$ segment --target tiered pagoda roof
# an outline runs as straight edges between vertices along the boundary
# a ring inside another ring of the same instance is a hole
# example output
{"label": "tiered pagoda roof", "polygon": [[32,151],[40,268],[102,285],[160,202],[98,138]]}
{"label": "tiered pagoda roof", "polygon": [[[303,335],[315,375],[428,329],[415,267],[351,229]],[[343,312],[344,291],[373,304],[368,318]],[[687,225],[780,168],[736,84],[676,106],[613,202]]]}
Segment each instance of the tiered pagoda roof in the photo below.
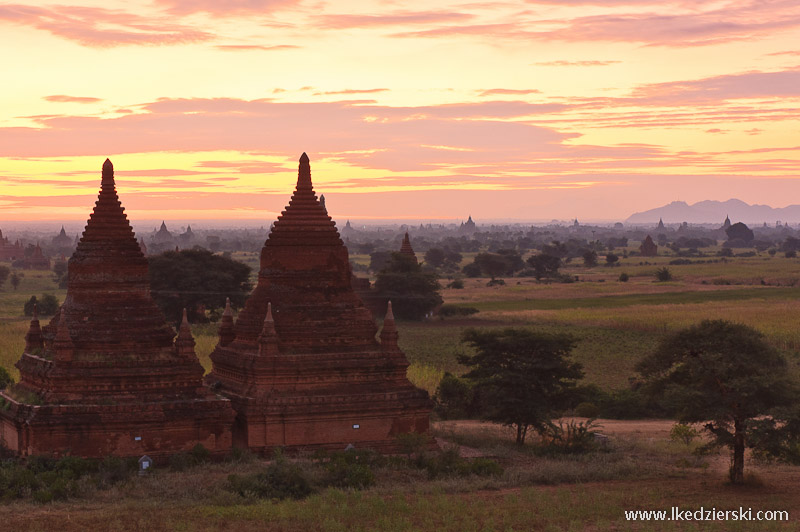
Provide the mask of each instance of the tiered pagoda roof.
{"label": "tiered pagoda roof", "polygon": [[[101,188],[94,209],[68,266],[67,295],[59,313],[39,332],[39,322],[35,317],[26,339],[26,349],[16,366],[20,372],[20,383],[7,395],[23,410],[33,403],[36,413],[21,426],[28,439],[25,446],[32,452],[56,453],[65,451],[62,444],[75,454],[90,456],[108,454],[135,454],[140,450],[156,454],[174,452],[189,444],[176,434],[165,435],[163,431],[191,425],[194,436],[189,448],[198,442],[198,433],[202,441],[214,440],[211,451],[223,451],[230,446],[230,432],[223,421],[233,417],[229,402],[217,397],[202,386],[203,369],[192,349],[186,349],[188,330],[182,330],[176,346],[175,333],[151,297],[147,263],[121,205],[116,191],[112,163],[107,159],[103,166]],[[80,423],[81,438],[68,439],[74,423]],[[33,430],[30,423],[48,425],[50,429]],[[117,445],[119,437],[125,440],[125,445]],[[144,433],[134,437],[126,431]],[[172,427],[161,426],[172,419]],[[148,425],[158,420],[159,427]],[[108,430],[123,431],[111,435]]]}
{"label": "tiered pagoda roof", "polygon": [[376,338],[377,328],[370,313],[351,287],[351,273],[347,251],[332,220],[318,200],[312,185],[309,159],[305,153],[300,158],[297,185],[289,203],[273,226],[262,250],[258,283],[237,319],[231,335],[230,321],[224,321],[220,331],[220,342],[211,356],[213,368],[207,382],[231,399],[239,417],[234,432],[234,444],[265,452],[278,445],[293,448],[324,447],[343,448],[349,443],[380,448],[392,447],[395,433],[427,430],[430,405],[426,393],[413,387],[406,378],[407,360],[394,341],[381,345]]}

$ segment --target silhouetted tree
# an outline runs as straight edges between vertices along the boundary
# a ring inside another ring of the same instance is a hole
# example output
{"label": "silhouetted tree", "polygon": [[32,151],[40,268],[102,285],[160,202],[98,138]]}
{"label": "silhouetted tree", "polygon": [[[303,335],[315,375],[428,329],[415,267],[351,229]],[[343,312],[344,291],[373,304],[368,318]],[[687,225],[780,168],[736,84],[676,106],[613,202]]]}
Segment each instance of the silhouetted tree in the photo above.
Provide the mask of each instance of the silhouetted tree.
{"label": "silhouetted tree", "polygon": [[797,393],[785,360],[776,349],[765,341],[763,335],[751,327],[720,320],[706,320],[698,324],[672,334],[663,339],[657,350],[639,363],[637,369],[646,379],[645,391],[675,413],[682,423],[705,423],[705,428],[713,438],[712,445],[728,447],[732,452],[730,478],[733,483],[741,483],[744,478],[744,451],[747,446],[754,447],[766,438],[753,431],[756,419],[770,418],[779,407],[788,407],[796,403]]}
{"label": "silhouetted tree", "polygon": [[575,382],[583,376],[580,364],[570,361],[568,357],[576,341],[571,336],[550,334],[521,329],[509,329],[482,331],[467,328],[461,339],[472,346],[476,351],[475,355],[459,355],[459,362],[472,369],[463,377],[473,381],[476,393],[480,393],[482,408],[487,419],[515,427],[517,444],[524,444],[529,427],[542,434],[552,423],[552,419],[572,398],[575,392]]}
{"label": "silhouetted tree", "polygon": [[25,316],[32,316],[34,307],[35,305],[40,315],[55,315],[59,308],[59,302],[55,295],[49,294],[43,294],[39,300],[33,295],[24,305],[23,310]]}
{"label": "silhouetted tree", "polygon": [[748,228],[748,226],[741,222],[737,222],[725,230],[729,241],[734,241],[739,240],[745,243],[751,243],[754,239],[754,234],[752,230]]}
{"label": "silhouetted tree", "polygon": [[586,267],[592,267],[597,266],[597,260],[598,256],[596,251],[592,250],[586,250],[582,256],[583,260]]}
{"label": "silhouetted tree", "polygon": [[385,268],[390,261],[392,252],[388,251],[378,251],[370,254],[370,262],[369,267],[370,271],[377,273],[378,272]]}
{"label": "silhouetted tree", "polygon": [[613,253],[607,253],[605,258],[606,262],[606,264],[611,265],[616,264],[619,260],[619,256]]}
{"label": "silhouetted tree", "polygon": [[534,271],[534,275],[537,280],[539,280],[543,277],[553,277],[558,275],[558,271],[561,264],[561,259],[558,257],[542,253],[535,255],[528,258],[527,262]]}
{"label": "silhouetted tree", "polygon": [[0,266],[0,287],[3,287],[2,286],[9,277],[11,273],[11,271],[8,267],[1,265]]}
{"label": "silhouetted tree", "polygon": [[168,318],[177,322],[181,315],[182,309],[186,307],[189,320],[193,322],[206,321],[203,309],[224,308],[226,296],[230,298],[234,306],[242,306],[250,290],[250,267],[238,261],[215,254],[208,250],[198,248],[189,250],[171,251],[148,257],[150,278],[153,298]]}
{"label": "silhouetted tree", "polygon": [[391,254],[388,264],[378,273],[375,283],[375,290],[377,295],[392,302],[394,314],[400,319],[419,320],[443,302],[438,292],[439,284],[435,273],[425,269],[411,257],[397,252]]}
{"label": "silhouetted tree", "polygon": [[425,263],[435,268],[439,268],[444,264],[445,258],[445,252],[440,248],[433,247],[428,250],[424,255]]}
{"label": "silhouetted tree", "polygon": [[14,270],[11,274],[10,279],[11,284],[15,291],[17,290],[19,285],[21,281],[21,275],[19,274],[15,271]]}

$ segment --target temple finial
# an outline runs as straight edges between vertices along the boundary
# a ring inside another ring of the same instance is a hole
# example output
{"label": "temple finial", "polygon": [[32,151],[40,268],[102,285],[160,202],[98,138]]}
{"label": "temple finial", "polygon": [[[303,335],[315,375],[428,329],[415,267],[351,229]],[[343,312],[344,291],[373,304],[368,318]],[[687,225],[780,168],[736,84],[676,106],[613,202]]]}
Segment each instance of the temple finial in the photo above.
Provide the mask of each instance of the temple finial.
{"label": "temple finial", "polygon": [[311,190],[312,186],[311,178],[310,163],[309,159],[305,151],[299,159],[299,166],[297,186],[297,190]]}
{"label": "temple finial", "polygon": [[103,164],[102,169],[102,178],[101,185],[114,185],[114,170],[112,162],[107,158]]}
{"label": "temple finial", "polygon": [[53,346],[56,360],[68,362],[72,360],[74,352],[74,345],[70,336],[66,319],[65,308],[63,305],[60,310],[59,323],[58,321],[57,331],[53,342]]}
{"label": "temple finial", "polygon": [[398,338],[399,336],[396,327],[393,313],[391,301],[388,301],[386,315],[384,319],[383,326],[380,336],[381,342],[381,346],[385,349],[396,349],[398,344]]}
{"label": "temple finial", "polygon": [[44,347],[42,333],[39,320],[38,319],[38,306],[34,304],[31,322],[30,323],[29,329],[25,336],[26,345],[25,346],[25,352],[31,354],[35,353],[38,349],[39,352]]}
{"label": "temple finial", "polygon": [[274,355],[278,353],[278,340],[271,308],[271,302],[269,302],[262,330],[258,338],[259,348],[259,355]]}
{"label": "temple finial", "polygon": [[231,343],[235,340],[235,336],[232,307],[231,307],[230,298],[226,298],[226,305],[221,320],[218,332],[219,336],[219,343],[223,347]]}
{"label": "temple finial", "polygon": [[178,354],[186,356],[195,356],[194,348],[195,346],[195,341],[191,332],[191,327],[188,320],[186,307],[183,310],[182,320],[177,337],[175,341],[175,345],[177,349]]}

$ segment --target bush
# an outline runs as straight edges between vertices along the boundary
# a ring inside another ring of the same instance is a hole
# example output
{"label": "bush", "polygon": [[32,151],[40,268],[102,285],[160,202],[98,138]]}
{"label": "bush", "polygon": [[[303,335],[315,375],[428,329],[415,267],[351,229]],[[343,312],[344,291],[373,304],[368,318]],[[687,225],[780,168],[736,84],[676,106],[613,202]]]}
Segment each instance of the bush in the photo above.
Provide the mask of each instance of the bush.
{"label": "bush", "polygon": [[629,278],[629,275],[626,273],[624,272],[620,274],[618,279],[620,283],[621,282],[628,282]]}
{"label": "bush", "polygon": [[461,457],[458,447],[450,447],[441,452],[428,455],[420,455],[415,462],[416,466],[427,471],[430,481],[441,477],[454,476],[462,477],[471,475],[486,476],[501,476],[504,469],[495,461],[483,458],[471,461]]}
{"label": "bush", "polygon": [[580,417],[593,418],[598,417],[599,413],[599,408],[594,403],[588,402],[580,402],[575,408],[575,414]]}
{"label": "bush", "polygon": [[37,300],[36,296],[32,296],[24,305],[24,316],[32,316],[34,305],[37,307],[37,310],[40,315],[55,315],[59,309],[59,303],[56,297],[51,294],[43,294],[41,299]]}
{"label": "bush", "polygon": [[785,251],[785,257],[788,258],[795,258],[797,257],[797,253],[795,250]]}
{"label": "bush", "polygon": [[458,289],[463,289],[464,285],[463,280],[459,279],[455,279],[447,285],[447,288]]}
{"label": "bush", "polygon": [[572,420],[566,423],[561,422],[557,425],[551,424],[542,436],[542,444],[534,448],[537,454],[551,455],[556,454],[580,454],[593,451],[599,448],[595,434],[598,434],[597,427],[591,419],[585,422],[576,422]]}
{"label": "bush", "polygon": [[326,486],[355,489],[364,489],[373,485],[375,481],[374,473],[371,468],[372,464],[379,460],[381,456],[369,450],[350,450],[331,454],[324,466],[326,473],[323,483]]}
{"label": "bush", "polygon": [[662,267],[657,270],[655,274],[656,279],[660,282],[664,282],[672,280],[672,274],[670,270],[666,267]]}
{"label": "bush", "polygon": [[14,384],[14,380],[6,369],[2,366],[0,366],[0,390],[4,390],[7,387]]}
{"label": "bush", "polygon": [[253,497],[282,500],[287,498],[296,499],[302,499],[312,494],[314,491],[309,480],[304,472],[298,465],[290,463],[281,452],[276,452],[274,462],[268,466],[264,472],[247,475],[229,475],[228,480],[228,489],[244,497]]}
{"label": "bush", "polygon": [[676,423],[672,428],[670,432],[670,437],[672,441],[684,443],[687,446],[691,444],[694,439],[698,436],[698,431],[690,425],[680,423]]}
{"label": "bush", "polygon": [[439,311],[439,315],[443,317],[463,316],[467,316],[475,314],[479,312],[478,308],[470,307],[465,307],[449,304],[445,304],[440,307]]}
{"label": "bush", "polygon": [[493,279],[489,281],[488,281],[486,285],[487,287],[498,286],[503,286],[507,283],[502,279]]}
{"label": "bush", "polygon": [[436,413],[445,419],[459,419],[473,417],[477,414],[479,409],[476,406],[476,396],[473,385],[470,381],[456,376],[448,372],[444,375],[437,388],[434,396]]}

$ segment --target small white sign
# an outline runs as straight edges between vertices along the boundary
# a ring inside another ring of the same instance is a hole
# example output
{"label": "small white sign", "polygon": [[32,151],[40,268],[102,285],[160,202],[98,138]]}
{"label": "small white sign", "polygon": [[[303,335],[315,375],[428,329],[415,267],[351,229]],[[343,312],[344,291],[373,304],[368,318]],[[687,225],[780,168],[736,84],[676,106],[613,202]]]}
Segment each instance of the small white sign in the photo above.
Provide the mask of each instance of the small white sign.
{"label": "small white sign", "polygon": [[360,425],[358,424],[353,424],[353,429],[360,429]]}

